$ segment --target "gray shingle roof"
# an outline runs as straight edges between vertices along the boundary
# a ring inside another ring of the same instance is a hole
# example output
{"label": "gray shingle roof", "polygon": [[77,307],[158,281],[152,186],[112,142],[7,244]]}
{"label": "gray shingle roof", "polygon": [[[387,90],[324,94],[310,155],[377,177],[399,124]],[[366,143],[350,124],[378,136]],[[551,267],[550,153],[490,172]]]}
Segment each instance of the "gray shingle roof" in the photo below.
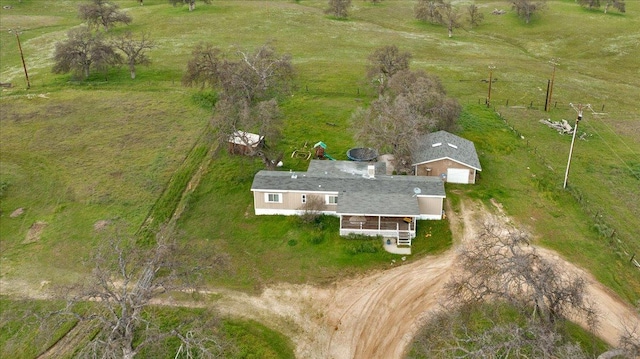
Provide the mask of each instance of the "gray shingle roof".
{"label": "gray shingle roof", "polygon": [[[346,161],[312,161],[309,172],[261,171],[255,175],[251,190],[276,191],[324,192],[338,193],[338,213],[353,213],[410,215],[419,214],[416,196],[426,196],[445,197],[444,183],[438,178],[421,176],[398,176],[376,175],[372,179],[364,172],[355,170],[361,167],[362,163]],[[325,162],[325,164],[315,163],[316,162]]]}
{"label": "gray shingle roof", "polygon": [[419,164],[445,158],[449,158],[455,161],[481,171],[481,166],[473,142],[460,137],[445,131],[437,131],[439,132],[430,133],[420,138],[417,149],[413,154],[413,165]]}
{"label": "gray shingle roof", "polygon": [[379,193],[374,196],[366,192],[345,192],[340,194],[338,198],[337,213],[342,214],[369,215],[400,215],[409,216],[413,215],[418,216],[420,213],[418,202],[413,194],[393,193]]}

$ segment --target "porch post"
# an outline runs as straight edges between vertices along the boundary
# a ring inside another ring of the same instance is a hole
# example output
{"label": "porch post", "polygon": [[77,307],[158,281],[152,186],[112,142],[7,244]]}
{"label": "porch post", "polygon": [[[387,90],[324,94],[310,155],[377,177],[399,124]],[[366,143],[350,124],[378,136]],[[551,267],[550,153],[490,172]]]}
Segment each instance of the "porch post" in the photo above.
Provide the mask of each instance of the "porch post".
{"label": "porch post", "polygon": [[378,216],[378,232],[380,232],[381,228],[381,216]]}

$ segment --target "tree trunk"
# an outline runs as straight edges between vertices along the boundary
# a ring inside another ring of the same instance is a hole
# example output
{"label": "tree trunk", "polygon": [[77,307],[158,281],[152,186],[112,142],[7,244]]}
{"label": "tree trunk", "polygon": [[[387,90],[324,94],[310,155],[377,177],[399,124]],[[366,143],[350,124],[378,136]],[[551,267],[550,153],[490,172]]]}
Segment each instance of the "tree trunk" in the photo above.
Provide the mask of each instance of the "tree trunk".
{"label": "tree trunk", "polygon": [[135,65],[133,64],[129,64],[130,73],[131,77],[131,79],[135,79],[136,75]]}
{"label": "tree trunk", "polygon": [[85,79],[89,77],[89,65],[85,64],[84,66],[83,64],[83,69],[84,77]]}
{"label": "tree trunk", "polygon": [[190,1],[189,4],[189,10],[190,12],[194,10],[195,8],[195,1]]}
{"label": "tree trunk", "polygon": [[453,33],[453,30],[451,25],[449,25],[448,30],[448,37],[451,38]]}

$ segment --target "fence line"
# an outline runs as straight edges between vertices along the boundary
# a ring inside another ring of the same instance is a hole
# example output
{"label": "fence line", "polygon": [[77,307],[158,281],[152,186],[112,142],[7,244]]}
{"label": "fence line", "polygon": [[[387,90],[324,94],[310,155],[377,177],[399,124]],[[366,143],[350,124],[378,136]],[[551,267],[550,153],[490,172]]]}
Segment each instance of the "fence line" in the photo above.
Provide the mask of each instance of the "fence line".
{"label": "fence line", "polygon": [[[578,186],[571,184],[567,187],[569,193],[580,206],[585,213],[593,220],[593,226],[601,237],[607,239],[610,246],[619,256],[626,256],[631,264],[640,270],[640,264],[636,258],[636,253],[631,250],[627,244],[627,238],[623,238],[618,232],[617,229],[609,224],[600,213],[600,209],[592,207]],[[553,168],[542,154],[538,151],[537,147],[533,145],[526,139],[525,146],[530,153],[545,167],[550,170],[554,175],[560,173]],[[525,139],[525,138],[519,130],[497,111],[495,111],[496,114],[514,134],[520,139]],[[558,188],[554,186],[549,186],[558,194]]]}

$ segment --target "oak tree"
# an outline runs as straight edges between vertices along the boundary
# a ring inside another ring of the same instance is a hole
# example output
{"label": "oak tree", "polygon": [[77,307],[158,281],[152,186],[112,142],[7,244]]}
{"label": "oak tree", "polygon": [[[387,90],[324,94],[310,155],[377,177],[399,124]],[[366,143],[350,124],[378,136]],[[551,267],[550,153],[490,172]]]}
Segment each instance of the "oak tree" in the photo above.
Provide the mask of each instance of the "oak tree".
{"label": "oak tree", "polygon": [[462,23],[460,19],[460,12],[458,8],[453,6],[450,2],[444,2],[440,7],[441,16],[442,20],[442,24],[446,26],[448,31],[448,36],[450,39],[453,35],[453,30],[462,26]]}
{"label": "oak tree", "polygon": [[[603,0],[605,8],[604,9],[604,13],[606,14],[609,8],[612,7],[622,13],[626,12],[626,5],[624,0]],[[590,9],[594,8],[598,8],[602,5],[600,0],[578,0],[579,4],[584,7],[588,7]]]}
{"label": "oak tree", "polygon": [[132,22],[132,18],[127,14],[121,11],[118,5],[108,0],[90,0],[90,2],[79,5],[79,17],[84,21],[85,21],[90,28],[97,27],[95,28],[103,27],[105,31],[107,31],[118,23],[130,24]]}
{"label": "oak tree", "polygon": [[150,64],[150,60],[146,54],[147,50],[154,48],[154,42],[149,38],[148,34],[142,34],[139,40],[134,39],[132,34],[129,32],[124,33],[124,34],[114,38],[111,42],[115,48],[121,51],[125,55],[123,62],[127,64],[129,68],[131,78],[135,80],[136,74],[136,65],[146,65]]}
{"label": "oak tree", "polygon": [[484,14],[481,13],[479,9],[474,3],[470,4],[466,7],[468,18],[469,23],[471,28],[475,26],[479,26],[480,24],[484,19]]}
{"label": "oak tree", "polygon": [[[179,4],[188,4],[188,7],[190,12],[195,10],[196,6],[196,0],[169,0],[170,3],[174,6],[178,5]],[[206,4],[211,4],[211,0],[200,0]]]}
{"label": "oak tree", "polygon": [[[181,251],[176,244],[174,231],[169,227],[163,227],[157,234],[155,243],[149,248],[143,246],[132,237],[125,235],[119,225],[114,225],[110,234],[98,249],[90,262],[94,267],[91,276],[80,284],[67,289],[62,295],[68,302],[66,309],[61,312],[63,315],[72,316],[78,320],[96,323],[98,331],[80,351],[76,356],[81,358],[128,359],[134,358],[144,350],[150,350],[169,337],[176,338],[184,344],[179,350],[190,349],[191,353],[207,358],[219,357],[227,350],[228,346],[223,339],[212,336],[203,337],[197,334],[203,327],[184,329],[181,325],[162,329],[150,308],[154,299],[174,291],[191,290],[194,272],[182,263],[178,255]],[[218,270],[224,266],[226,259],[222,257],[209,258],[210,267]],[[78,310],[78,303],[94,303],[86,309]]]}
{"label": "oak tree", "polygon": [[281,126],[281,115],[278,105],[277,99],[290,92],[294,71],[289,54],[279,55],[268,43],[252,52],[241,50],[236,51],[234,58],[226,58],[220,50],[209,44],[199,44],[194,50],[182,83],[188,86],[208,86],[218,91],[218,100],[215,105],[212,123],[216,130],[219,142],[226,143],[231,137],[243,132],[254,132],[263,136],[267,145],[262,148],[249,148],[249,155],[260,157],[267,168],[274,169],[282,157],[282,153],[278,152],[273,145],[279,137]]}
{"label": "oak tree", "polygon": [[105,71],[110,66],[118,64],[121,60],[120,56],[116,53],[111,45],[104,41],[101,33],[93,33],[86,27],[81,27],[70,30],[67,34],[67,40],[56,43],[53,57],[54,63],[52,70],[55,73],[64,73],[73,72],[81,78],[85,79],[89,76],[91,68]]}
{"label": "oak tree", "polygon": [[462,272],[454,277],[446,285],[451,301],[465,305],[492,300],[501,300],[516,306],[525,312],[531,311],[530,317],[534,318],[544,324],[551,326],[557,321],[565,319],[569,316],[583,318],[594,330],[597,326],[596,314],[587,297],[585,279],[577,274],[561,270],[559,266],[539,254],[535,248],[528,245],[530,240],[527,234],[514,228],[506,229],[498,224],[498,219],[488,217],[482,225],[482,229],[473,243],[460,249],[459,256]]}
{"label": "oak tree", "polygon": [[452,2],[440,0],[419,0],[414,10],[414,14],[417,19],[435,24],[442,25],[447,27],[449,37],[453,37],[453,30],[462,26],[463,22],[462,22],[460,9],[452,4]]}
{"label": "oak tree", "polygon": [[348,17],[348,11],[351,5],[351,0],[329,0],[328,7],[325,11],[325,13],[333,16],[340,19],[344,19]]}
{"label": "oak tree", "polygon": [[369,65],[367,75],[372,82],[377,83],[378,87],[379,93],[383,92],[387,85],[388,79],[400,71],[407,70],[408,71],[412,54],[407,51],[400,51],[396,45],[390,45],[375,49],[369,57]]}
{"label": "oak tree", "polygon": [[532,16],[537,13],[541,11],[546,7],[545,0],[509,0],[512,6],[512,7],[520,18],[524,19],[527,24],[530,22]]}
{"label": "oak tree", "polygon": [[451,130],[461,110],[460,105],[453,99],[447,97],[443,87],[437,77],[418,71],[403,70],[398,72],[389,80],[387,91],[376,100],[367,108],[359,108],[352,116],[352,125],[357,141],[366,145],[393,154],[399,171],[406,172],[410,170],[411,154],[416,147],[420,136],[435,130],[446,129]]}
{"label": "oak tree", "polygon": [[443,0],[419,0],[414,9],[414,13],[415,17],[419,20],[438,24],[442,22],[442,16],[439,9],[442,4],[444,3]]}
{"label": "oak tree", "polygon": [[[491,305],[482,306],[465,306],[453,308],[444,308],[429,315],[424,327],[417,335],[412,346],[412,355],[408,358],[462,358],[487,359],[510,358],[560,358],[585,359],[590,358],[577,343],[567,343],[559,332],[543,325],[539,322],[531,319],[519,320],[509,317],[509,321],[501,318],[502,312],[501,306]],[[477,318],[488,325],[478,325]]]}

